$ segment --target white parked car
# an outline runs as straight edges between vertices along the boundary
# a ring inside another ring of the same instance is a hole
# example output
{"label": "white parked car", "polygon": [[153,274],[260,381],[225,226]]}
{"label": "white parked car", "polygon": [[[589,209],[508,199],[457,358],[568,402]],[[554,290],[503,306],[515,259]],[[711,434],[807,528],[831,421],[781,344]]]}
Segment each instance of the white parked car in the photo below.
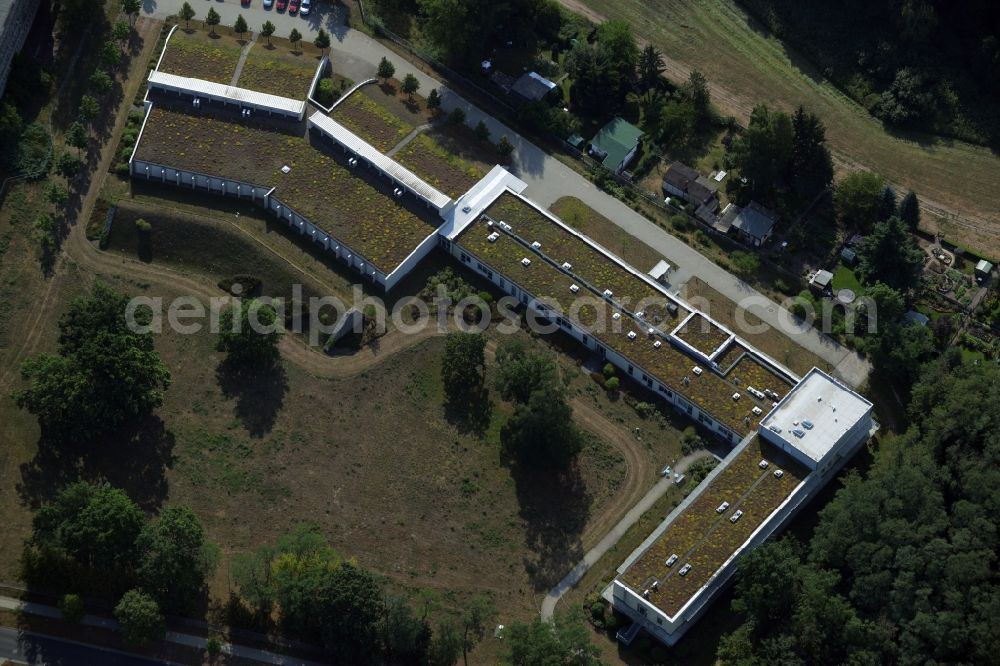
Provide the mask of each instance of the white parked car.
{"label": "white parked car", "polygon": [[311,8],[311,0],[302,0],[299,11],[300,16],[306,16],[310,14]]}

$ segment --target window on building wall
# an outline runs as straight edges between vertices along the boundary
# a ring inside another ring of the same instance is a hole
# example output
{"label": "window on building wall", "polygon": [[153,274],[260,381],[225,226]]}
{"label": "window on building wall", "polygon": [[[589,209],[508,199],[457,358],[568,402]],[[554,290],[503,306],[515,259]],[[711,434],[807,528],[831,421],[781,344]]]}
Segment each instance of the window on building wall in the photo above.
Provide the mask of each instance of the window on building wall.
{"label": "window on building wall", "polygon": [[498,281],[498,283],[501,288],[505,288],[505,281],[503,278],[499,278]]}
{"label": "window on building wall", "polygon": [[466,253],[462,252],[460,256],[462,262],[468,263],[470,262],[470,258],[469,257]]}
{"label": "window on building wall", "polygon": [[589,337],[587,335],[583,335],[582,338],[582,343],[585,345],[587,345],[589,341]]}
{"label": "window on building wall", "polygon": [[659,616],[655,619],[657,620],[657,624],[662,626],[663,622],[662,617],[659,617]]}
{"label": "window on building wall", "polygon": [[638,610],[641,615],[646,616],[647,614],[647,609],[644,605],[640,604],[638,607]]}
{"label": "window on building wall", "polygon": [[643,372],[642,377],[643,381],[648,382],[649,382],[649,378],[647,374]]}
{"label": "window on building wall", "polygon": [[630,363],[627,367],[627,371],[629,375],[632,375],[634,370],[633,366]]}

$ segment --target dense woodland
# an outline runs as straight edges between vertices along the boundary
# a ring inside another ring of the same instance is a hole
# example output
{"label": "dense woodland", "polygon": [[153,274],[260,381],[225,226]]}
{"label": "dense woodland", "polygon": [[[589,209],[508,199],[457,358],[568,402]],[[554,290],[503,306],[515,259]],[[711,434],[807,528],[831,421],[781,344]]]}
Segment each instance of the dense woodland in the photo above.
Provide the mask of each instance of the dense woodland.
{"label": "dense woodland", "polygon": [[890,127],[917,129],[1000,148],[1000,4],[992,0],[845,0],[838,2],[787,0],[741,0],[743,5],[777,35],[811,60],[822,73]]}

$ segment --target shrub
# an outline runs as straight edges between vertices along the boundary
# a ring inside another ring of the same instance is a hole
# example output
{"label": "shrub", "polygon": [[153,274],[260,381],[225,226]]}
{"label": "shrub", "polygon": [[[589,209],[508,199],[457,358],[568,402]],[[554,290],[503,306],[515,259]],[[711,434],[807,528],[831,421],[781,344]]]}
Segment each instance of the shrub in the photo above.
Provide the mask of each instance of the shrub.
{"label": "shrub", "polygon": [[603,372],[604,376],[609,378],[615,376],[615,367],[612,363],[608,362],[603,368]]}
{"label": "shrub", "polygon": [[143,646],[163,638],[165,631],[165,621],[158,604],[150,595],[138,589],[132,589],[124,595],[114,610],[114,614],[121,626],[121,630],[124,640],[131,645]]}
{"label": "shrub", "polygon": [[690,221],[685,215],[674,215],[670,217],[670,222],[675,230],[683,232],[690,229]]}
{"label": "shrub", "polygon": [[646,419],[650,417],[654,414],[656,409],[654,405],[646,402],[638,402],[634,407],[635,410],[641,418]]}
{"label": "shrub", "polygon": [[324,78],[320,80],[316,90],[315,97],[316,101],[323,106],[328,107],[334,103],[334,88],[332,80],[328,78]]}
{"label": "shrub", "polygon": [[457,125],[465,123],[466,114],[464,110],[460,107],[456,107],[449,113],[448,117],[448,121],[453,124]]}
{"label": "shrub", "polygon": [[605,386],[608,391],[614,393],[618,391],[620,386],[620,380],[616,377],[611,377],[605,381]]}
{"label": "shrub", "polygon": [[152,228],[151,224],[142,218],[138,218],[135,222],[135,225],[138,232],[142,234],[149,233]]}
{"label": "shrub", "polygon": [[64,620],[71,623],[79,623],[83,619],[85,612],[83,601],[79,595],[70,593],[62,596],[58,605]]}

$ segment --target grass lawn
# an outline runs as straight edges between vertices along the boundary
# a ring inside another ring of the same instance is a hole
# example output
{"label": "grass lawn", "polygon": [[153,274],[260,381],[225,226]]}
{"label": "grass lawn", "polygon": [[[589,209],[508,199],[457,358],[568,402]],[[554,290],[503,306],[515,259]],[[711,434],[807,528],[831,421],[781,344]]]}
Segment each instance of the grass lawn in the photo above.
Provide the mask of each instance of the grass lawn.
{"label": "grass lawn", "polygon": [[801,103],[822,119],[839,173],[860,167],[868,168],[938,204],[951,207],[972,221],[972,225],[940,220],[924,211],[923,224],[928,231],[943,231],[948,239],[994,256],[1000,256],[1000,234],[995,232],[1000,220],[1000,188],[995,187],[995,175],[1000,169],[1000,158],[988,149],[956,141],[938,141],[929,136],[887,133],[880,122],[823,78],[821,73],[750,18],[734,0],[578,0],[572,4],[583,5],[603,17],[629,21],[639,37],[652,42],[669,56],[667,75],[676,82],[684,81],[693,68],[703,72],[711,85],[712,101],[725,114],[733,114],[745,124],[754,105],[763,102],[791,111]]}
{"label": "grass lawn", "polygon": [[[549,208],[551,212],[568,224],[618,256],[626,262],[641,271],[649,271],[661,260],[666,259],[662,255],[597,212],[575,197],[562,197]],[[676,263],[666,257],[667,262],[676,268]]]}
{"label": "grass lawn", "polygon": [[167,42],[165,53],[160,63],[159,70],[167,73],[201,79],[218,83],[229,85],[236,70],[243,46],[243,42],[230,35],[225,35],[226,29],[217,29],[215,36],[210,35],[209,30],[195,28],[185,29],[182,25],[173,34]]}
{"label": "grass lawn", "polygon": [[258,39],[248,53],[237,84],[238,87],[295,99],[305,99],[319,64],[320,56],[319,50],[310,44],[301,42],[294,49],[289,41],[272,37],[270,47],[265,41]]}
{"label": "grass lawn", "polygon": [[378,104],[372,98],[355,91],[336,107],[330,116],[382,152],[386,153],[396,145],[415,128]]}
{"label": "grass lawn", "polygon": [[832,366],[799,345],[786,335],[765,324],[757,317],[751,313],[743,311],[746,322],[752,326],[761,326],[765,329],[760,333],[743,332],[737,323],[736,304],[697,278],[691,278],[684,287],[684,297],[690,300],[697,299],[699,308],[708,312],[712,318],[731,329],[762,352],[773,358],[801,376],[815,366],[827,371],[832,370]]}
{"label": "grass lawn", "polygon": [[859,297],[864,290],[853,269],[842,264],[837,267],[833,275],[832,286],[835,293],[841,289],[852,289]]}

